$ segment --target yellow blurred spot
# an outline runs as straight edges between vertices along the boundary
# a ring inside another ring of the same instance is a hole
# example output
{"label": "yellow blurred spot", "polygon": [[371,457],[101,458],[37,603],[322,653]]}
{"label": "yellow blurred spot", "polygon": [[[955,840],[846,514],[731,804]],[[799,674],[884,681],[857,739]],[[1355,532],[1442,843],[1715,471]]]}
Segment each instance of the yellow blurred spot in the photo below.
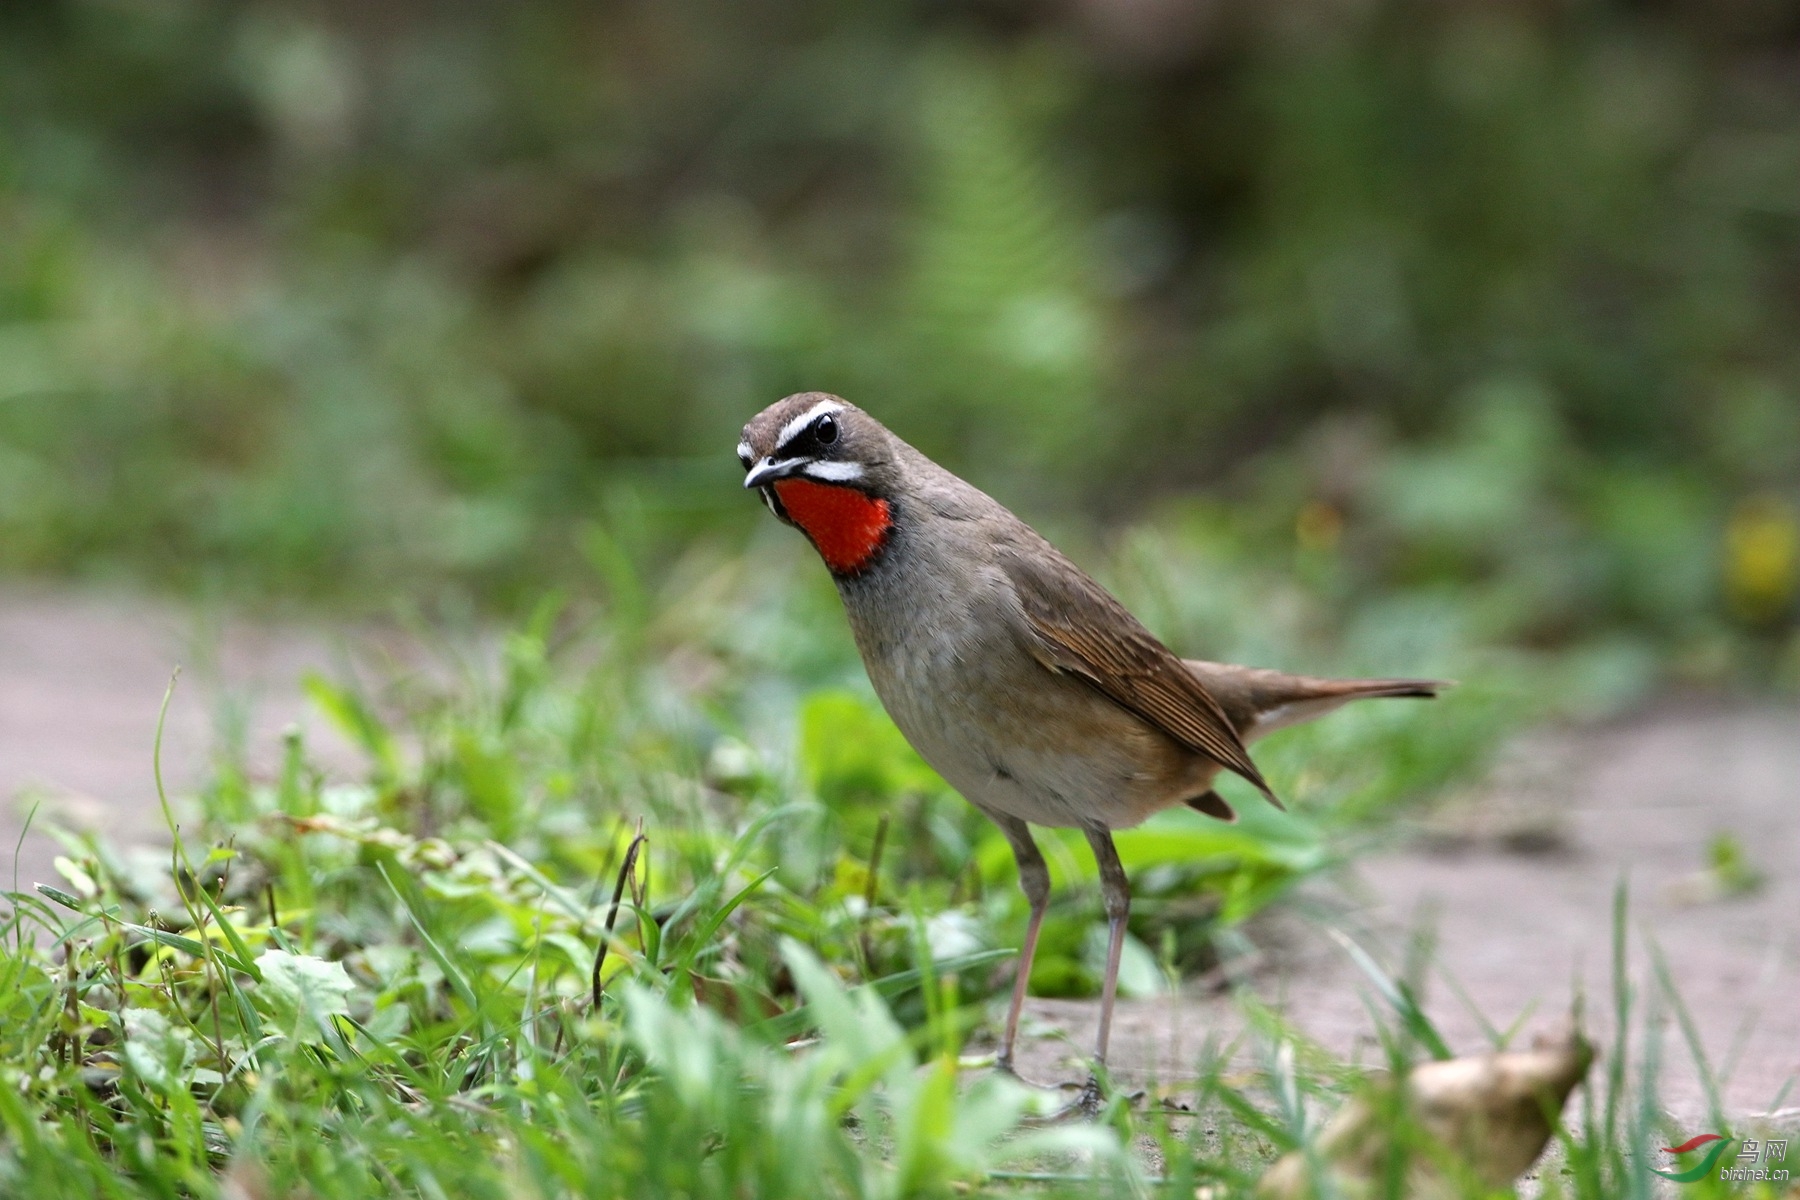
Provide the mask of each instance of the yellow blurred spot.
{"label": "yellow blurred spot", "polygon": [[1304,505],[1297,515],[1295,529],[1297,539],[1301,548],[1308,551],[1327,551],[1335,548],[1341,536],[1343,525],[1343,516],[1336,508],[1322,501],[1313,500]]}
{"label": "yellow blurred spot", "polygon": [[1732,513],[1725,534],[1725,582],[1728,599],[1735,613],[1746,620],[1761,622],[1776,619],[1788,611],[1800,589],[1800,520],[1791,506],[1776,496],[1764,494],[1743,499]]}

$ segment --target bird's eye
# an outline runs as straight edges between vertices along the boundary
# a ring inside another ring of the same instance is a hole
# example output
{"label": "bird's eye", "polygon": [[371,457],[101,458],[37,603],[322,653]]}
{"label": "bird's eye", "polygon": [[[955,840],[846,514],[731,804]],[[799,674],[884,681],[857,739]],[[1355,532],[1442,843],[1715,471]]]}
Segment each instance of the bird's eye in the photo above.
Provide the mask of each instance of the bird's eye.
{"label": "bird's eye", "polygon": [[813,427],[813,431],[819,443],[826,445],[834,444],[838,439],[839,435],[838,424],[832,416],[828,414],[820,418]]}

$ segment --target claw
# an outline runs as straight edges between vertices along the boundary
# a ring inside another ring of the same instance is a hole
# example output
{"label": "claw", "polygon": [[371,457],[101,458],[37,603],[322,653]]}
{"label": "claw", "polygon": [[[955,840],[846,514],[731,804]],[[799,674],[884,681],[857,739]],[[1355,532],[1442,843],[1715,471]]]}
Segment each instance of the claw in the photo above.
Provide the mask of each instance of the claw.
{"label": "claw", "polygon": [[1090,1074],[1076,1099],[1066,1110],[1070,1116],[1079,1115],[1088,1120],[1092,1120],[1098,1117],[1104,1105],[1104,1098],[1101,1082],[1097,1074]]}
{"label": "claw", "polygon": [[[1047,1115],[1028,1117],[1024,1123],[1032,1125],[1050,1125],[1078,1119],[1091,1121],[1097,1118],[1105,1108],[1106,1095],[1101,1081],[1097,1074],[1091,1074],[1081,1086],[1074,1099]],[[1072,1083],[1061,1085],[1061,1090],[1067,1090],[1077,1087]],[[1128,1097],[1128,1101],[1141,1097],[1141,1092]]]}
{"label": "claw", "polygon": [[[1066,1093],[1073,1091],[1077,1094],[1072,1100],[1049,1112],[1027,1115],[1022,1122],[1033,1126],[1054,1124],[1076,1119],[1095,1120],[1104,1111],[1108,1098],[1108,1087],[1098,1071],[1091,1072],[1083,1083],[1071,1081],[1052,1086],[1039,1085],[1020,1077],[1010,1060],[995,1060],[993,1070],[1003,1073],[1041,1094],[1056,1091]],[[1135,1105],[1145,1099],[1146,1091],[1139,1089],[1121,1094],[1127,1105]]]}

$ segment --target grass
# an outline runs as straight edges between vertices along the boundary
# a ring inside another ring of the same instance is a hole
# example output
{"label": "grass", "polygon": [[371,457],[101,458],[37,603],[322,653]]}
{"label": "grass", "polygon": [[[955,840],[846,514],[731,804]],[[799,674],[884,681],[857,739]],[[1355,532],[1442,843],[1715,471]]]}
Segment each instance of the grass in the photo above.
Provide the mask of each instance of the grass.
{"label": "grass", "polygon": [[[607,609],[586,623],[554,601],[461,666],[401,676],[372,691],[314,677],[311,700],[365,756],[360,778],[332,780],[295,733],[275,770],[260,775],[228,752],[194,797],[167,799],[174,850],[157,864],[65,832],[60,884],[11,892],[0,947],[0,1194],[40,1196],[673,1196],[1192,1195],[1203,1185],[1244,1193],[1271,1157],[1316,1136],[1319,1108],[1366,1084],[1263,1012],[1256,1046],[1212,1048],[1182,1111],[1115,1105],[1098,1124],[1034,1128],[1028,1090],[958,1069],[986,1046],[1026,915],[1003,840],[919,762],[874,705],[809,582],[746,587],[736,562],[693,562],[653,579],[615,556]],[[1367,705],[1273,740],[1259,756],[1294,812],[1245,801],[1238,827],[1173,813],[1119,838],[1139,892],[1125,982],[1144,993],[1206,966],[1249,917],[1349,854],[1404,808],[1476,771],[1498,739],[1531,711],[1513,665],[1443,638],[1400,667],[1428,669],[1432,652],[1486,665],[1438,705]],[[1639,1049],[1644,1074],[1627,1074],[1624,1034],[1606,1058],[1603,1097],[1569,1125],[1551,1195],[1648,1195],[1645,1148],[1665,1136],[1654,1103],[1655,1023]],[[1039,994],[1092,995],[1099,910],[1086,854],[1046,836],[1058,890],[1033,982]],[[1394,1005],[1396,1059],[1437,1037],[1409,997],[1369,958],[1373,994]],[[1371,618],[1334,650],[1345,662],[1395,639]],[[1621,975],[1619,1029],[1640,1014]],[[1119,584],[1140,601],[1156,581],[1141,572]],[[1263,1055],[1263,1070],[1242,1071],[1243,1051]]]}

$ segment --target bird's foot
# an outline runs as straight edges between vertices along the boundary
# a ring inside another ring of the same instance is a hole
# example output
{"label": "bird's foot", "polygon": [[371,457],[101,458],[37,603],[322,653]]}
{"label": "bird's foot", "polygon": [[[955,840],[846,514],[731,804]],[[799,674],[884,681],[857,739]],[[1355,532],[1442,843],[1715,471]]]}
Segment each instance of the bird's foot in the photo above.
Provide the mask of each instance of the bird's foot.
{"label": "bird's foot", "polygon": [[[1036,1126],[1061,1122],[1080,1114],[1082,1101],[1078,1099],[1072,1103],[1058,1103],[1059,1095],[1080,1086],[1073,1083],[1051,1085],[1035,1083],[1020,1076],[1011,1061],[1003,1058],[995,1061],[993,1068],[996,1074],[1004,1074],[1030,1090],[1027,1110],[1022,1119],[1024,1124]],[[1087,1086],[1092,1087],[1098,1096],[1098,1081],[1090,1078]]]}
{"label": "bird's foot", "polygon": [[[1046,1125],[1077,1119],[1093,1120],[1100,1116],[1111,1097],[1122,1097],[1128,1106],[1144,1100],[1145,1093],[1142,1089],[1123,1094],[1110,1092],[1110,1081],[1103,1080],[1100,1068],[1090,1072],[1084,1082],[1069,1081],[1055,1085],[1042,1085],[1023,1078],[1017,1071],[1012,1055],[1001,1051],[991,1061],[992,1071],[1009,1077],[1031,1089],[1035,1094],[1031,1112],[1024,1118],[1027,1124]],[[1073,1099],[1052,1108],[1054,1097],[1059,1092],[1065,1095],[1074,1092]]]}
{"label": "bird's foot", "polygon": [[1051,1085],[1037,1083],[1020,1075],[1009,1057],[999,1057],[992,1062],[992,1069],[995,1074],[1005,1076],[1029,1089],[1030,1095],[1027,1112],[1023,1119],[1029,1125],[1047,1124],[1065,1119],[1069,1106],[1056,1104],[1058,1093],[1071,1088],[1073,1084]]}
{"label": "bird's foot", "polygon": [[1104,1106],[1105,1096],[1101,1081],[1097,1073],[1091,1073],[1080,1089],[1076,1097],[1064,1110],[1068,1118],[1078,1117],[1088,1120],[1093,1120],[1099,1116]]}
{"label": "bird's foot", "polygon": [[1049,1125],[1078,1119],[1091,1121],[1100,1117],[1111,1098],[1123,1099],[1127,1105],[1134,1105],[1143,1099],[1146,1094],[1141,1090],[1125,1093],[1110,1093],[1098,1074],[1094,1072],[1082,1083],[1068,1082],[1058,1086],[1060,1091],[1075,1092],[1074,1098],[1051,1112],[1028,1117],[1026,1123],[1036,1125]]}

